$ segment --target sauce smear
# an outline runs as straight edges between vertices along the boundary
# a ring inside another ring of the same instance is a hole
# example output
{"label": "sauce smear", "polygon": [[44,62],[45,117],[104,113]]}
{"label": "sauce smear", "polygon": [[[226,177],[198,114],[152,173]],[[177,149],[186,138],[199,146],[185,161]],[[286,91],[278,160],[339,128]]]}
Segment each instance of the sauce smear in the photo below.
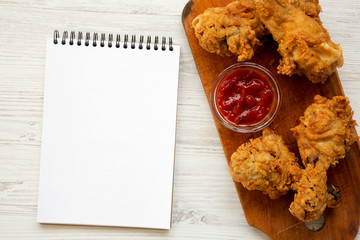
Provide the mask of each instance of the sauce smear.
{"label": "sauce smear", "polygon": [[273,105],[274,93],[266,76],[252,69],[238,69],[233,72],[224,79],[218,88],[216,101],[220,113],[227,119],[237,125],[254,124],[259,122],[266,117],[266,116],[270,111]]}

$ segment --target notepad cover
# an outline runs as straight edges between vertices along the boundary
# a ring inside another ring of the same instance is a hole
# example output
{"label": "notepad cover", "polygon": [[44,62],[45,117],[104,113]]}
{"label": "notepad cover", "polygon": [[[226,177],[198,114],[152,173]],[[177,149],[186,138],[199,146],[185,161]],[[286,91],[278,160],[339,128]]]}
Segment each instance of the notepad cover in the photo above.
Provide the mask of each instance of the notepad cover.
{"label": "notepad cover", "polygon": [[173,51],[151,50],[135,48],[116,48],[54,44],[52,39],[48,39],[47,44],[42,141],[41,154],[38,211],[37,221],[41,223],[69,224],[169,229],[171,225],[171,218],[173,183],[176,121],[180,46],[174,45]]}

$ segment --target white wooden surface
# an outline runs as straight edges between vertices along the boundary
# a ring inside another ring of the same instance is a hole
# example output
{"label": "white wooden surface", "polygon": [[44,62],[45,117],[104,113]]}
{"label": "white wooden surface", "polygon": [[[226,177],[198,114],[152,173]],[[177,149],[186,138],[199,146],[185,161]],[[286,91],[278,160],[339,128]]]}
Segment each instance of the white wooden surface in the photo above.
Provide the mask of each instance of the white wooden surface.
{"label": "white wooden surface", "polygon": [[[247,224],[233,184],[212,118],[181,22],[181,12],[188,0],[151,0],[110,0],[106,1],[84,0],[41,1],[33,0],[0,0],[0,239],[166,239],[269,239],[265,234]],[[182,46],[181,53],[175,177],[172,229],[168,231],[120,228],[43,225],[36,223],[37,198],[41,136],[45,50],[45,38],[52,35],[53,29],[98,32],[173,36],[174,41]],[[344,51],[345,65],[338,71],[346,94],[350,99],[357,119],[360,120],[360,79],[359,57],[360,53],[360,2],[352,0],[321,0],[323,11],[321,17],[334,42],[340,43]]]}

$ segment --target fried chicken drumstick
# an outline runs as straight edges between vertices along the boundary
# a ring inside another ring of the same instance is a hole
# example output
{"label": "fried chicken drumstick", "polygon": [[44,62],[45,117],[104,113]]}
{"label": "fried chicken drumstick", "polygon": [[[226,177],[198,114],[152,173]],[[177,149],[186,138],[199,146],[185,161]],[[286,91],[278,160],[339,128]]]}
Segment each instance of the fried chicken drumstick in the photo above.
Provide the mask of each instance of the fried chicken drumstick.
{"label": "fried chicken drumstick", "polygon": [[350,106],[349,100],[343,96],[336,96],[331,99],[328,99],[317,94],[314,98],[314,103],[308,106],[300,120],[301,123],[297,126],[291,129],[293,132],[298,144],[300,155],[304,166],[315,161],[320,161],[324,163],[327,168],[331,165],[336,165],[339,159],[344,158],[346,153],[350,147],[358,138],[354,129],[356,122],[352,120],[353,112]]}
{"label": "fried chicken drumstick", "polygon": [[324,82],[337,68],[342,66],[343,62],[342,50],[339,45],[332,42],[328,33],[323,27],[319,17],[321,9],[318,0],[242,0],[233,2],[224,7],[210,8],[195,18],[192,23],[196,36],[199,40],[199,44],[206,50],[212,53],[216,53],[223,56],[228,56],[237,55],[239,62],[249,60],[254,56],[255,52],[262,44],[261,40],[265,36],[271,33],[274,39],[279,44],[278,51],[282,57],[278,70],[279,74],[291,75],[296,74],[301,75],[305,74],[308,79],[315,83]]}
{"label": "fried chicken drumstick", "polygon": [[249,190],[258,190],[262,191],[272,199],[278,198],[278,197],[287,193],[291,189],[295,187],[291,185],[300,179],[301,171],[294,153],[290,152],[280,135],[276,135],[271,129],[267,128],[263,130],[263,134],[260,138],[253,139],[239,147],[236,152],[232,154],[230,168],[230,173],[236,182],[241,182],[243,186]]}
{"label": "fried chicken drumstick", "polygon": [[298,164],[296,156],[288,149],[281,137],[268,128],[263,130],[263,136],[253,139],[242,145],[232,154],[229,169],[234,181],[239,182],[249,190],[259,190],[273,199],[285,194],[290,190],[295,191],[294,201],[290,205],[289,211],[300,220],[305,222],[314,221],[321,216],[326,207],[337,207],[342,193],[339,187],[327,184],[327,171],[330,166],[336,164],[338,160],[343,158],[350,147],[358,138],[354,129],[355,122],[352,118],[353,113],[346,97],[337,96],[330,100],[318,95],[314,97],[314,102],[306,109],[299,125],[292,129],[297,140],[300,154],[304,168]]}
{"label": "fried chicken drumstick", "polygon": [[279,74],[291,75],[296,74],[301,75],[305,74],[308,79],[314,83],[325,82],[330,75],[335,71],[337,67],[342,67],[343,61],[342,50],[338,44],[333,43],[327,30],[323,27],[319,18],[313,18],[308,16],[300,9],[289,3],[288,0],[255,0],[257,12],[258,16],[272,35],[274,39],[279,44],[278,51],[282,57],[278,70]]}
{"label": "fried chicken drumstick", "polygon": [[267,31],[256,15],[254,0],[242,0],[233,2],[224,7],[210,8],[195,18],[192,23],[197,37],[201,46],[206,50],[212,53],[216,53],[223,56],[229,56],[234,55],[238,56],[238,61],[245,61],[252,58],[256,49],[262,44],[259,39],[267,34]]}
{"label": "fried chicken drumstick", "polygon": [[[346,153],[350,147],[358,138],[354,129],[356,122],[352,120],[353,112],[346,97],[340,96],[334,96],[331,100],[318,95],[314,97],[314,102],[305,110],[304,115],[300,119],[301,123],[296,127],[291,129],[294,133],[298,146],[303,165],[308,169],[299,182],[298,189],[293,202],[290,206],[290,212],[302,221],[312,221],[320,217],[326,205],[335,205],[337,204],[331,203],[332,199],[328,199],[325,192],[328,187],[326,183],[327,176],[326,172],[331,165],[336,165],[340,159],[344,158]],[[316,181],[312,181],[315,176],[317,176]],[[317,189],[317,191],[312,191],[309,189]]]}
{"label": "fried chicken drumstick", "polygon": [[[242,0],[240,1],[235,1],[224,7],[209,8],[204,13],[199,15],[193,20],[192,24],[195,30],[195,34],[198,39],[201,46],[206,50],[212,53],[216,53],[223,56],[230,56],[234,55],[238,56],[238,62],[246,61],[252,58],[256,50],[261,44],[261,40],[260,39],[269,34],[265,27],[256,14],[255,4],[254,0]],[[318,0],[288,0],[296,8],[308,15],[308,16],[316,18],[321,10]]]}

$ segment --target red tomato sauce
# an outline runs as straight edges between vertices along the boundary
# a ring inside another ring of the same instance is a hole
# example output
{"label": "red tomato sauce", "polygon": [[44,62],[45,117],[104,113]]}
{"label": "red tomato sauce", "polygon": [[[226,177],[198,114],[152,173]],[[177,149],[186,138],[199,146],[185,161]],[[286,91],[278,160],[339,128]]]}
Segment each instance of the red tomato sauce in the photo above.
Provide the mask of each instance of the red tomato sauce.
{"label": "red tomato sauce", "polygon": [[238,69],[233,72],[224,79],[218,88],[216,101],[219,110],[223,117],[237,125],[252,124],[259,122],[267,116],[273,106],[274,92],[266,76],[252,69]]}

